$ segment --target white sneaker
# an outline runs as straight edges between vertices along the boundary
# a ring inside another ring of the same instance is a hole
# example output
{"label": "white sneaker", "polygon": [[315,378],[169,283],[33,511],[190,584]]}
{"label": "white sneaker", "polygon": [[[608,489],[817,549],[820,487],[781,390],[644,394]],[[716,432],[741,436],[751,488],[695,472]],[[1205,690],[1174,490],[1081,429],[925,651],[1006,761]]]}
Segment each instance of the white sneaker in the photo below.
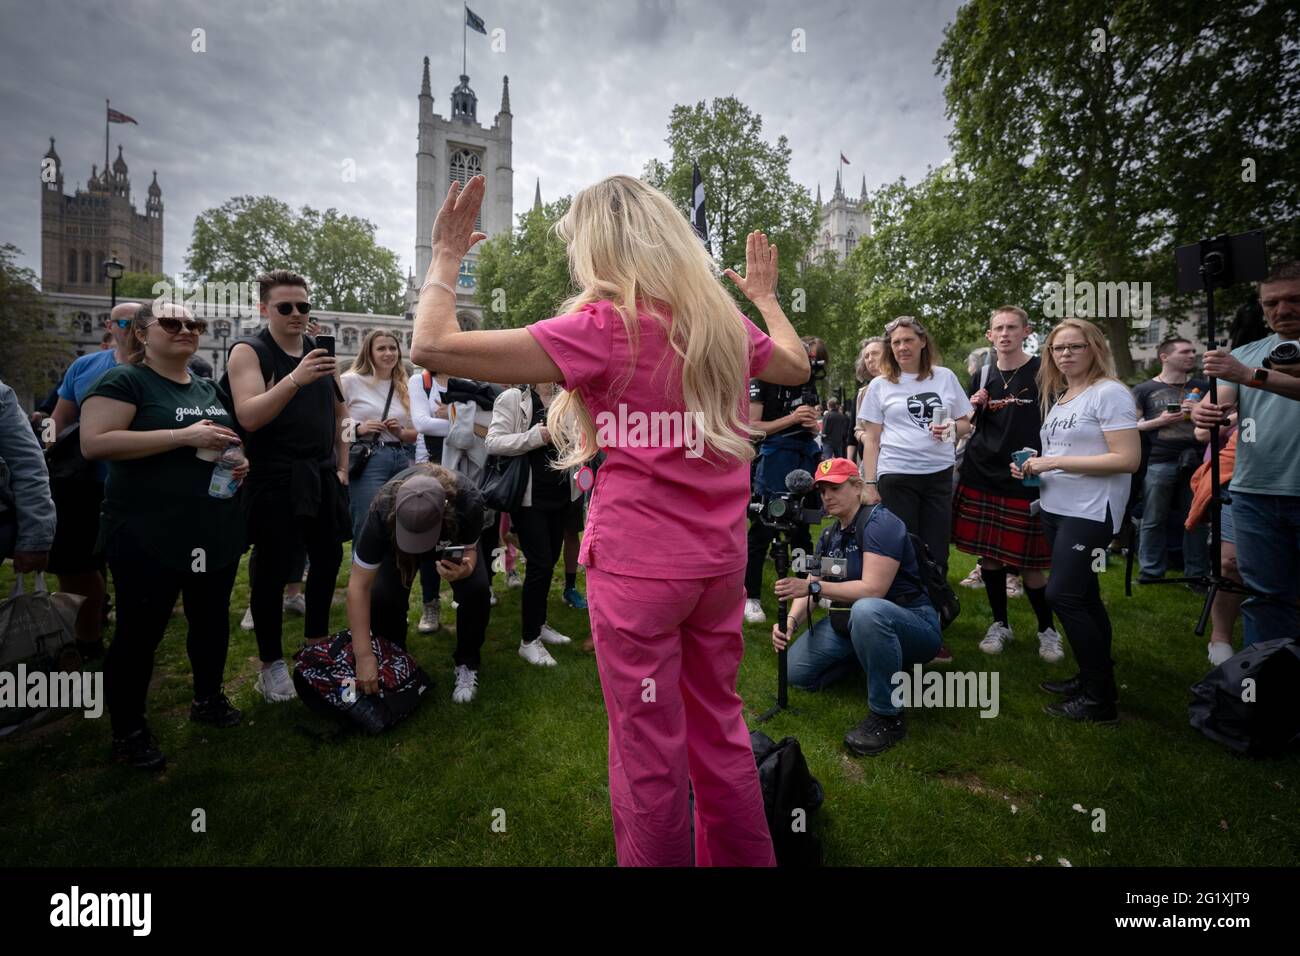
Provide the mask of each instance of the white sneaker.
{"label": "white sneaker", "polygon": [[494,590],[490,591],[490,607],[496,607],[499,602]]}
{"label": "white sneaker", "polygon": [[1217,667],[1234,656],[1234,652],[1232,644],[1228,642],[1218,641],[1212,641],[1207,644],[1208,658],[1210,664]]}
{"label": "white sneaker", "polygon": [[282,606],[284,611],[301,615],[305,615],[305,598],[304,593],[300,593],[284,597]]}
{"label": "white sneaker", "polygon": [[522,588],[522,581],[517,571],[512,571],[507,574],[506,581],[507,587],[513,589]]}
{"label": "white sneaker", "polygon": [[269,668],[261,670],[258,676],[256,685],[258,690],[262,693],[267,702],[285,702],[295,699],[297,695],[285,661],[282,659],[277,661]]}
{"label": "white sneaker", "polygon": [[434,633],[440,628],[440,607],[438,601],[432,601],[423,604],[422,614],[417,627],[419,633]]}
{"label": "white sneaker", "polygon": [[988,629],[985,636],[978,645],[980,650],[991,655],[1001,654],[1005,645],[1013,640],[1013,633],[1009,626],[995,621]]}
{"label": "white sneaker", "polygon": [[518,653],[523,658],[530,663],[539,666],[551,667],[557,666],[557,662],[548,652],[542,640],[539,639],[529,643],[521,642]]}
{"label": "white sneaker", "polygon": [[1014,575],[1007,575],[1006,592],[1008,598],[1018,598],[1024,595],[1023,585],[1019,577]]}
{"label": "white sneaker", "polygon": [[464,665],[457,665],[454,674],[454,687],[452,697],[454,703],[469,703],[475,698],[477,690],[477,672]]}
{"label": "white sneaker", "polygon": [[759,599],[746,599],[744,613],[744,618],[747,623],[764,623],[766,618],[760,603]]}
{"label": "white sneaker", "polygon": [[540,640],[546,644],[561,645],[571,643],[571,638],[558,632],[547,624],[544,623],[540,630]]}
{"label": "white sneaker", "polygon": [[1039,655],[1045,662],[1056,663],[1064,659],[1065,655],[1060,634],[1052,627],[1038,633],[1039,645]]}
{"label": "white sneaker", "polygon": [[254,628],[254,623],[251,611],[251,607],[246,609],[240,623],[240,629],[247,631],[252,631]]}

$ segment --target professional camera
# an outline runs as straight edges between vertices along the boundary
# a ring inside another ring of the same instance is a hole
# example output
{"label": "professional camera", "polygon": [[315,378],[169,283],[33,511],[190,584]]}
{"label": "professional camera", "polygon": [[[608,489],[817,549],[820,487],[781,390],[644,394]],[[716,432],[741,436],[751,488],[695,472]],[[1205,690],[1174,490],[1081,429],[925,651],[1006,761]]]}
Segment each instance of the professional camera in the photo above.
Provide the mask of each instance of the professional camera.
{"label": "professional camera", "polygon": [[822,403],[816,383],[827,376],[826,359],[810,359],[811,370],[809,380],[801,386],[787,388],[786,409],[787,414],[792,413],[798,408],[804,405],[819,407]]}
{"label": "professional camera", "polygon": [[815,505],[819,502],[815,493],[811,473],[799,468],[786,476],[786,492],[752,496],[749,511],[757,516],[763,525],[790,534],[800,528],[820,523],[825,516],[824,511]]}
{"label": "professional camera", "polygon": [[1264,367],[1270,369],[1277,369],[1292,374],[1296,374],[1296,367],[1300,365],[1300,344],[1293,341],[1285,341],[1280,343],[1273,348],[1264,362]]}

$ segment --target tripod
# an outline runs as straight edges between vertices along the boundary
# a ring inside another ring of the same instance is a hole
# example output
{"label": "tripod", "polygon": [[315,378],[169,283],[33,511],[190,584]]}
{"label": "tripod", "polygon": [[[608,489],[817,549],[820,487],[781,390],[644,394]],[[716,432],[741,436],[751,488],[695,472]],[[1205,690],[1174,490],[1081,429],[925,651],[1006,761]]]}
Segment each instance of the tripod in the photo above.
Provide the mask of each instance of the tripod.
{"label": "tripod", "polygon": [[[1210,567],[1207,575],[1171,578],[1147,582],[1152,585],[1194,584],[1206,588],[1205,598],[1194,631],[1197,636],[1203,636],[1216,596],[1221,591],[1271,601],[1278,600],[1222,575],[1221,507],[1232,502],[1222,488],[1220,464],[1220,423],[1216,422],[1210,429],[1210,460],[1211,494],[1209,502],[1210,528]],[[1210,251],[1203,256],[1197,269],[1205,297],[1207,321],[1207,351],[1218,348],[1214,302],[1214,287],[1226,283],[1227,259],[1223,251]],[[1208,397],[1211,404],[1218,405],[1217,378],[1210,376]],[[1131,553],[1137,550],[1139,535],[1135,535]]]}
{"label": "tripod", "polygon": [[[783,711],[788,710],[795,715],[799,712],[788,707],[788,640],[787,646],[778,652],[778,688],[776,702],[771,708],[758,718],[758,722],[765,722]],[[786,530],[778,528],[771,545],[771,556],[773,560],[778,581],[787,576],[789,571],[789,543]],[[778,599],[779,620],[784,631],[784,625],[788,622],[789,602],[784,599]],[[791,639],[795,636],[791,634],[787,637]]]}

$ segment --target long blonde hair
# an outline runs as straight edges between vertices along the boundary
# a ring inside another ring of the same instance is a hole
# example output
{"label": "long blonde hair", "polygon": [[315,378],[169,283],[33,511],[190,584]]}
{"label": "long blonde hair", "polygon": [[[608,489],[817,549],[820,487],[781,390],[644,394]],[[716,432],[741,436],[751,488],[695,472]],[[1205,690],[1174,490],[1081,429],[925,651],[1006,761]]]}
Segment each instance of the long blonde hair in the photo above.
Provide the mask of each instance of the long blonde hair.
{"label": "long blonde hair", "polygon": [[403,359],[401,341],[396,333],[381,329],[374,329],[366,334],[351,367],[352,372],[369,377],[376,377],[376,368],[372,356],[372,346],[375,340],[381,337],[387,337],[393,340],[397,348],[398,358],[391,373],[394,386],[394,392],[409,416],[410,412],[409,386],[408,379],[410,374]]}
{"label": "long blonde hair", "polygon": [[1088,373],[1087,387],[1104,378],[1119,381],[1110,347],[1099,327],[1091,322],[1072,317],[1062,319],[1049,333],[1041,349],[1042,359],[1037,377],[1042,415],[1046,417],[1051,408],[1068,387],[1065,377],[1057,365],[1051,347],[1058,334],[1064,329],[1073,328],[1082,334],[1089,347],[1090,364]]}
{"label": "long blonde hair", "polygon": [[[748,461],[754,454],[749,437],[755,433],[741,412],[741,396],[748,380],[749,339],[739,310],[717,276],[715,266],[685,217],[662,192],[637,179],[617,174],[580,191],[555,231],[566,243],[571,275],[579,292],[561,305],[561,314],[573,313],[594,302],[608,299],[618,309],[631,344],[631,360],[612,391],[617,395],[630,381],[638,352],[639,310],[660,321],[675,355],[674,369],[680,368],[681,394],[675,395],[694,416],[699,440],[722,455]],[[593,458],[599,452],[592,414],[579,394],[569,390],[558,394],[548,409],[547,423],[556,443],[556,468],[570,468]]]}

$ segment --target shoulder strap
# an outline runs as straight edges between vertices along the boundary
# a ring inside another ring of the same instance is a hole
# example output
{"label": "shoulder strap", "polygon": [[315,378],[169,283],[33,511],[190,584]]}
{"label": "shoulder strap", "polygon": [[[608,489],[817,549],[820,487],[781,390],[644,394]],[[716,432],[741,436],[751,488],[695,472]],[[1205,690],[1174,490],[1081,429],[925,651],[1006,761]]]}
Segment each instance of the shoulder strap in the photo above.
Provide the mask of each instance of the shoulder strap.
{"label": "shoulder strap", "polygon": [[384,408],[382,413],[381,420],[387,420],[389,410],[395,387],[395,380],[390,374],[390,384]]}

